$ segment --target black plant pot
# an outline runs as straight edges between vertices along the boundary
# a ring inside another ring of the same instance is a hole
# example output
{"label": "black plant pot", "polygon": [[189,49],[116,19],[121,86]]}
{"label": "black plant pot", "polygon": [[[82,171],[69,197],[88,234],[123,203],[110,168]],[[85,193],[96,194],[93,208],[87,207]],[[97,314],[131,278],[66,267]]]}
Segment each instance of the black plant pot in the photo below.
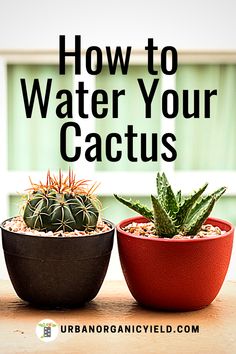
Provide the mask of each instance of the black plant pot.
{"label": "black plant pot", "polygon": [[110,221],[103,219],[111,228],[111,230],[100,234],[87,236],[61,237],[39,236],[10,232],[4,228],[4,221],[1,226],[2,234],[3,248],[7,267],[11,281],[16,292],[20,298],[37,306],[56,307],[60,306],[65,307],[79,306],[93,299],[97,294],[103,282],[108,266],[113,245],[114,229],[114,225]]}

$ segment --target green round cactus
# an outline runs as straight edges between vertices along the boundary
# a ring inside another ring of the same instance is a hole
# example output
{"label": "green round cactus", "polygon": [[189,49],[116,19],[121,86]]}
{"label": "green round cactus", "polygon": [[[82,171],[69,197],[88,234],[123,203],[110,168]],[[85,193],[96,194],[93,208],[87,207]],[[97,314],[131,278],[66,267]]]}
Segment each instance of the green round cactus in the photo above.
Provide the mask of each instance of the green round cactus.
{"label": "green round cactus", "polygon": [[31,182],[32,188],[28,194],[26,202],[24,206],[23,218],[25,222],[30,228],[43,231],[58,231],[69,232],[76,229],[81,231],[86,230],[92,230],[96,228],[99,214],[96,199],[93,194],[94,189],[94,185],[89,189],[87,180],[75,180],[75,175],[69,171],[69,175],[65,179],[59,171],[59,178],[51,177],[49,172],[48,172],[46,184],[35,184]]}

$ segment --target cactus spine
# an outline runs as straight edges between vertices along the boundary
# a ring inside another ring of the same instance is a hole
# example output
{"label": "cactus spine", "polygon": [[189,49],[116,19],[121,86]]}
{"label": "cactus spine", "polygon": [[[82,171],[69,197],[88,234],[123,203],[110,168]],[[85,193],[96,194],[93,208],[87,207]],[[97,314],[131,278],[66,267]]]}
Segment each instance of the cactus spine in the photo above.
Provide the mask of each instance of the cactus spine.
{"label": "cactus spine", "polygon": [[207,183],[189,196],[183,197],[181,191],[178,191],[175,195],[164,173],[162,175],[158,173],[156,178],[157,190],[157,197],[152,195],[151,198],[153,210],[137,201],[127,200],[121,197],[114,195],[117,200],[148,219],[154,222],[156,233],[159,237],[163,237],[172,238],[175,234],[189,235],[193,235],[197,234],[205,220],[209,215],[212,210],[215,203],[221,196],[225,192],[226,188],[222,187],[217,190],[213,193],[207,196],[201,196],[207,187]]}
{"label": "cactus spine", "polygon": [[98,205],[97,207],[98,202],[93,193],[97,186],[94,183],[90,189],[88,180],[76,180],[74,174],[69,169],[69,173],[67,177],[63,177],[61,171],[59,171],[59,178],[52,177],[48,171],[46,184],[41,183],[37,184],[31,182],[32,187],[30,189],[24,206],[23,207],[23,218],[25,222],[30,228],[42,231],[52,231],[54,232],[62,230],[64,232],[76,230],[92,230],[96,227],[99,214]]}

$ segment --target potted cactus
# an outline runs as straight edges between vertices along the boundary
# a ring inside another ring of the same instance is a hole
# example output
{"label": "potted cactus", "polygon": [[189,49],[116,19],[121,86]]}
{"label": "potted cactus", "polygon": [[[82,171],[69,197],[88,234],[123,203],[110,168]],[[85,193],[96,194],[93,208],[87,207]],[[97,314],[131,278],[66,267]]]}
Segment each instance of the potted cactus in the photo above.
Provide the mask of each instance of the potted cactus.
{"label": "potted cactus", "polygon": [[68,176],[64,177],[60,171],[58,178],[51,176],[48,171],[46,182],[37,184],[31,182],[31,187],[24,199],[22,216],[11,218],[1,223],[4,254],[9,275],[15,290],[20,298],[36,305],[53,307],[60,306],[77,306],[93,299],[99,291],[106,273],[113,244],[114,226],[111,222],[100,217],[99,200],[93,195],[97,184],[92,184],[85,180],[76,180],[75,176],[70,170]]}
{"label": "potted cactus", "polygon": [[229,222],[209,217],[215,203],[225,191],[225,187],[220,188],[212,194],[202,196],[208,185],[206,184],[188,196],[183,197],[181,191],[174,193],[164,173],[157,173],[157,197],[151,195],[152,209],[136,201],[128,200],[115,195],[118,200],[141,215],[121,221],[117,226],[118,247],[123,272],[129,288],[133,296],[140,304],[164,310],[184,311],[200,309],[210,304],[218,294],[224,280],[230,260],[232,248],[234,228]]}

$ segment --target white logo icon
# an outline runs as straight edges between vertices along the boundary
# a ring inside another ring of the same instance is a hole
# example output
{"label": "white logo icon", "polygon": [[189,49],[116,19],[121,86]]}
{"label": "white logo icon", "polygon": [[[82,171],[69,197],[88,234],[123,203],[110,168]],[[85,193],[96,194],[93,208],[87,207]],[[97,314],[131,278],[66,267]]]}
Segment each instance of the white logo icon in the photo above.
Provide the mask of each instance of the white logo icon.
{"label": "white logo icon", "polygon": [[36,329],[36,334],[39,339],[44,342],[47,342],[54,341],[58,335],[59,330],[58,328],[58,324],[52,320],[50,319],[43,319],[37,324]]}

